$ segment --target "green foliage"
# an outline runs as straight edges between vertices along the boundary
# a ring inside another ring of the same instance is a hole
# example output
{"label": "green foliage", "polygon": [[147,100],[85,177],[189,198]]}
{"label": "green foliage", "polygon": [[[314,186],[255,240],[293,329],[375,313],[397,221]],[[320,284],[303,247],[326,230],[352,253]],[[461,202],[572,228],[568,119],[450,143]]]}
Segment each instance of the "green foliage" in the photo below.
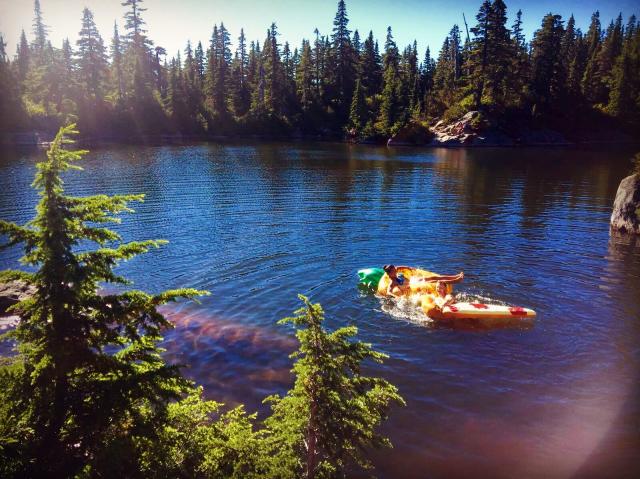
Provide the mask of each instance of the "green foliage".
{"label": "green foliage", "polygon": [[[69,136],[77,133],[72,125],[60,129],[47,154],[47,159],[37,164],[37,173],[33,184],[40,196],[35,218],[23,227],[0,220],[0,232],[8,237],[8,245],[23,243],[25,253],[21,262],[37,270],[32,275],[13,270],[3,272],[3,278],[18,278],[36,287],[35,296],[14,306],[22,321],[6,338],[17,341],[18,354],[2,370],[2,429],[1,440],[2,462],[9,471],[21,471],[28,476],[49,475],[53,477],[72,476],[84,470],[96,474],[105,454],[139,434],[152,436],[166,421],[168,404],[190,390],[190,385],[181,375],[176,366],[165,364],[158,346],[162,330],[172,326],[157,310],[158,306],[182,298],[193,298],[206,292],[189,289],[170,290],[153,295],[134,290],[116,294],[98,294],[101,283],[127,284],[127,280],[112,272],[117,263],[162,245],[163,241],[153,240],[123,243],[118,234],[103,226],[118,221],[118,213],[132,211],[127,203],[142,200],[142,195],[128,195],[77,197],[65,195],[61,175],[70,170],[81,170],[76,164],[87,151],[66,149],[72,142]],[[86,250],[87,243],[95,243],[96,249]],[[75,251],[82,241],[83,252]],[[135,458],[123,457],[124,463]]]}
{"label": "green foliage", "polygon": [[396,388],[384,379],[364,375],[363,370],[367,362],[380,363],[388,356],[372,349],[371,345],[352,340],[358,331],[353,325],[330,332],[323,327],[324,313],[320,304],[311,304],[305,296],[299,296],[305,305],[296,311],[294,316],[281,320],[279,324],[293,324],[301,347],[291,356],[296,359],[293,370],[296,378],[293,388],[284,397],[274,396],[266,399],[272,404],[273,415],[265,421],[269,435],[266,440],[268,449],[279,454],[267,455],[269,477],[345,477],[347,468],[355,465],[366,468],[372,467],[365,455],[367,449],[373,447],[391,447],[390,441],[375,430],[386,417],[391,404],[405,404]]}

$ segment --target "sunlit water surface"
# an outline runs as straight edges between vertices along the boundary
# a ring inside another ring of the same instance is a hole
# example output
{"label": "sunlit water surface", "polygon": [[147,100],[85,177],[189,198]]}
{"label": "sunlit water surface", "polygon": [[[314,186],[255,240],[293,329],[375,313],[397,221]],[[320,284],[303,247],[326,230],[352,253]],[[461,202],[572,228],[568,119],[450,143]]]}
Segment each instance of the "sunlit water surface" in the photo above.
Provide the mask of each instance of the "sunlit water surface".
{"label": "sunlit water surface", "polygon": [[[212,291],[200,304],[184,304],[166,309],[176,327],[166,335],[167,357],[186,365],[185,373],[204,385],[210,397],[266,412],[260,400],[268,394],[285,392],[291,383],[289,354],[296,346],[291,329],[274,324],[297,307],[296,293],[304,293],[325,307],[330,328],[354,323],[359,329],[359,337],[391,357],[383,366],[369,369],[396,383],[408,406],[395,409],[384,429],[395,445],[393,450],[374,454],[378,474],[383,477],[634,477],[640,468],[638,381],[640,369],[640,242],[609,235],[608,220],[618,181],[629,171],[628,152],[527,149],[392,149],[323,144],[247,144],[167,147],[111,147],[93,151],[84,162],[85,172],[66,175],[66,186],[72,194],[146,193],[146,200],[116,228],[128,240],[167,238],[168,246],[122,265],[120,272],[134,280],[136,287],[152,291],[175,287],[193,287]],[[357,291],[356,269],[390,263],[421,266],[444,274],[465,270],[465,281],[458,289],[469,297],[530,307],[539,312],[535,323],[494,329],[441,327]],[[30,188],[38,153],[3,152],[0,162],[0,218],[21,222],[31,219],[37,196]],[[0,251],[1,267],[18,266],[19,250]]]}

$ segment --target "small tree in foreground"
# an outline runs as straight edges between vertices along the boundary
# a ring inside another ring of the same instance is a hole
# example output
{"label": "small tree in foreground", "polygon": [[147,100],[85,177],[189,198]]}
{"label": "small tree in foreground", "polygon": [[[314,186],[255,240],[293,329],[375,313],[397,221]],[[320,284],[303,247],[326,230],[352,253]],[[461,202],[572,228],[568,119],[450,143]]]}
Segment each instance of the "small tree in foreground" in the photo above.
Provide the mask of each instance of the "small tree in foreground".
{"label": "small tree in foreground", "polygon": [[[133,211],[126,206],[130,201],[142,201],[143,195],[129,195],[76,197],[65,195],[61,176],[65,171],[82,169],[75,164],[87,152],[66,150],[71,141],[68,136],[77,133],[72,125],[61,129],[55,138],[45,160],[37,164],[37,172],[33,186],[39,190],[40,199],[35,218],[24,227],[0,220],[0,233],[9,237],[8,245],[24,243],[23,263],[35,269],[33,273],[6,271],[0,272],[0,281],[20,280],[36,287],[36,295],[13,308],[22,318],[17,328],[5,336],[17,343],[18,354],[0,369],[0,464],[0,475],[7,477],[15,475],[30,477],[71,477],[83,472],[91,475],[92,465],[120,462],[123,467],[140,470],[133,453],[136,437],[153,437],[165,421],[168,404],[192,389],[175,366],[165,364],[158,346],[162,329],[172,326],[157,310],[158,306],[180,298],[192,298],[207,292],[181,288],[151,295],[135,289],[118,294],[98,294],[100,283],[129,284],[112,270],[119,262],[163,245],[164,241],[152,240],[123,243],[119,235],[103,226],[107,222],[118,222],[117,213]],[[91,243],[97,244],[97,249],[87,249]]]}
{"label": "small tree in foreground", "polygon": [[273,414],[265,421],[268,433],[267,441],[272,451],[280,453],[270,455],[269,475],[273,477],[344,477],[350,467],[359,466],[368,469],[372,466],[365,456],[366,449],[373,447],[392,447],[389,439],[377,433],[376,429],[387,417],[387,413],[392,403],[405,404],[394,385],[381,378],[365,376],[362,372],[362,362],[369,360],[380,363],[388,356],[372,349],[371,345],[351,340],[358,330],[355,326],[344,327],[330,333],[323,327],[324,313],[320,304],[312,304],[306,297],[299,295],[305,306],[295,311],[295,316],[283,319],[280,323],[292,323],[297,329],[296,335],[301,345],[291,356],[296,359],[293,370],[296,377],[294,387],[283,397],[273,396],[266,399],[272,403]]}

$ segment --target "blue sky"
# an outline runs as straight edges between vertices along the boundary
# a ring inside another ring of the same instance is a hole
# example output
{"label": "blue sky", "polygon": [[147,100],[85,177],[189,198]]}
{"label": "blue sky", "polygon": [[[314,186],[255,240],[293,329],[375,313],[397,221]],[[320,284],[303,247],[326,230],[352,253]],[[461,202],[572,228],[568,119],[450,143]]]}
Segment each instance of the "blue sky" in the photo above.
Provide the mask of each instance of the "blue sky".
{"label": "blue sky", "polygon": [[[338,0],[261,0],[146,0],[142,5],[148,9],[144,14],[150,36],[155,43],[165,47],[171,56],[179,49],[183,50],[187,40],[207,42],[214,24],[222,21],[230,31],[234,43],[242,26],[249,39],[264,39],[266,30],[273,20],[278,24],[281,44],[288,40],[293,46],[298,46],[303,38],[311,38],[316,27],[324,34],[330,34]],[[346,0],[350,29],[358,29],[363,37],[371,30],[382,46],[388,25],[392,26],[395,39],[399,46],[403,47],[417,39],[421,57],[427,45],[437,52],[451,26],[457,22],[463,30],[462,12],[472,27],[481,0]],[[607,23],[621,11],[625,21],[633,13],[640,14],[640,0],[566,0],[562,2],[546,0],[529,1],[519,0],[505,0],[511,23],[518,9],[522,9],[525,30],[528,40],[539,25],[543,15],[549,12],[558,13],[566,18],[573,13],[579,26],[586,30],[592,11],[600,10],[603,23]],[[65,36],[75,43],[79,29],[82,9],[86,6],[93,10],[97,25],[107,45],[112,34],[114,20],[123,26],[121,0],[40,0],[45,21],[50,28],[50,37],[54,46],[60,46]],[[33,7],[33,0],[0,0],[0,31],[8,44],[7,50],[10,55],[14,54],[20,31],[23,27],[30,39]]]}

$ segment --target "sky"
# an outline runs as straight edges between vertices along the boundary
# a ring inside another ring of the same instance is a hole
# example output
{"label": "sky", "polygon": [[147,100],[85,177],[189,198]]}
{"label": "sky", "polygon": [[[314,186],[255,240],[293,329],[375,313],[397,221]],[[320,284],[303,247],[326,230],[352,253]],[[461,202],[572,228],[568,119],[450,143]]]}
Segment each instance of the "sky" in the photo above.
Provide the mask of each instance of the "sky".
{"label": "sky", "polygon": [[[214,24],[222,22],[229,31],[234,45],[242,26],[248,39],[264,41],[270,22],[276,22],[280,34],[279,43],[289,42],[293,48],[300,45],[302,38],[313,38],[316,26],[324,34],[330,34],[338,0],[145,0],[142,6],[148,9],[143,15],[150,37],[156,45],[163,46],[171,56],[184,48],[189,38],[195,45],[200,40],[206,48]],[[391,25],[397,45],[401,48],[417,40],[421,57],[428,44],[434,53],[439,50],[445,37],[453,24],[457,22],[464,33],[463,11],[471,28],[482,0],[346,0],[350,30],[358,29],[363,39],[371,29],[382,47],[387,26]],[[510,26],[518,9],[522,9],[525,33],[529,39],[540,24],[543,15],[550,12],[561,14],[566,20],[573,12],[578,26],[586,31],[593,11],[600,10],[602,23],[606,24],[621,12],[625,22],[632,13],[640,14],[640,0],[534,0],[506,0]],[[49,37],[55,47],[60,47],[64,38],[69,38],[74,45],[81,25],[82,10],[85,6],[92,10],[99,30],[108,46],[112,35],[114,21],[118,22],[121,34],[124,28],[122,16],[125,10],[120,0],[40,0],[45,23],[50,29]],[[28,39],[32,39],[33,0],[0,0],[0,31],[7,45],[7,53],[13,58],[21,29],[25,29]]]}

